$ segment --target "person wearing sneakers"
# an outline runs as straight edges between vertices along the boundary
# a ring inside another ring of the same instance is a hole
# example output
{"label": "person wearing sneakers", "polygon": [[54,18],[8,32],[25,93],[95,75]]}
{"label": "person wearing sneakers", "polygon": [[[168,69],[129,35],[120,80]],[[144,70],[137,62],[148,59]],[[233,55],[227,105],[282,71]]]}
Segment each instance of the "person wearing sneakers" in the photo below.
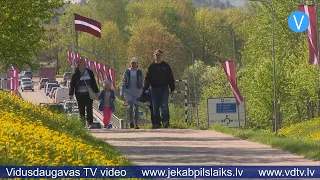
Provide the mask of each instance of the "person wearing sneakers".
{"label": "person wearing sneakers", "polygon": [[79,111],[80,116],[83,121],[85,121],[85,110],[87,113],[87,118],[88,128],[90,129],[92,128],[93,120],[93,100],[90,98],[89,93],[88,86],[89,88],[90,86],[94,93],[99,93],[99,90],[95,79],[94,74],[90,69],[86,68],[86,64],[84,59],[80,57],[80,61],[78,62],[78,66],[72,76],[71,79],[70,85],[69,92],[70,99],[74,99],[74,93],[78,103]]}
{"label": "person wearing sneakers", "polygon": [[110,123],[112,113],[115,111],[115,107],[114,103],[115,99],[115,94],[114,90],[111,89],[111,84],[107,79],[103,84],[103,89],[99,94],[98,99],[100,100],[99,109],[101,111],[103,111],[103,118],[104,128],[110,129],[112,127]]}
{"label": "person wearing sneakers", "polygon": [[[163,53],[161,50],[156,50],[154,53],[154,57],[155,61],[149,66],[146,75],[143,90],[144,94],[150,86],[152,87],[151,91],[152,97],[154,125],[153,124],[153,129],[161,128],[161,120],[164,128],[168,128],[170,126],[169,119],[170,119],[168,103],[169,99],[169,87],[170,89],[170,93],[172,97],[175,89],[175,81],[173,73],[169,64],[162,60],[161,57]],[[160,110],[161,109],[161,118],[160,115]]]}
{"label": "person wearing sneakers", "polygon": [[[138,67],[138,59],[134,56],[131,60],[131,67],[127,68],[124,73],[123,75],[122,84],[121,88],[120,95],[123,100],[126,100],[129,106],[129,112],[130,128],[132,128],[139,129],[139,117],[139,107],[140,107],[142,103],[137,100],[140,96],[142,92],[142,88],[144,83],[144,76],[142,71]],[[134,123],[133,120],[133,113],[135,114],[134,119]],[[126,96],[126,98],[123,97]]]}

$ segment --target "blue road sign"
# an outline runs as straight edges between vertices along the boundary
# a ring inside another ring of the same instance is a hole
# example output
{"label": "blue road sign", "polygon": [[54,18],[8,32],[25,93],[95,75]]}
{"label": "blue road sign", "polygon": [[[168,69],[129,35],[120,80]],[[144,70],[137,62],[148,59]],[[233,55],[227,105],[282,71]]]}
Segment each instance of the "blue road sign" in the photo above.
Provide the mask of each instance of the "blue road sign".
{"label": "blue road sign", "polygon": [[236,103],[217,103],[216,106],[216,113],[234,113],[238,112],[235,110],[237,110]]}
{"label": "blue road sign", "polygon": [[143,112],[139,112],[139,114],[141,117],[144,113]]}
{"label": "blue road sign", "polygon": [[288,25],[291,30],[298,33],[300,32],[304,32],[308,27],[310,22],[310,20],[307,14],[301,11],[295,11],[289,16],[288,21]]}

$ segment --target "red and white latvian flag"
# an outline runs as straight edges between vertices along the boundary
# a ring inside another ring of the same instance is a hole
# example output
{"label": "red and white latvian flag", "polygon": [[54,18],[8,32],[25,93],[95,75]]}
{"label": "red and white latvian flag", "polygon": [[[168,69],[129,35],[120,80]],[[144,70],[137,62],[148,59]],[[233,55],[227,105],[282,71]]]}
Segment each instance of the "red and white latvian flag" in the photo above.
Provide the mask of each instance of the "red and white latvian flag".
{"label": "red and white latvian flag", "polygon": [[108,78],[108,71],[109,73],[108,68],[106,65],[103,65],[103,73],[105,74],[103,74],[106,80],[110,80]]}
{"label": "red and white latvian flag", "polygon": [[109,69],[109,73],[111,81],[113,85],[113,87],[116,91],[117,89],[115,84],[114,73],[114,69]]}
{"label": "red and white latvian flag", "polygon": [[318,65],[319,63],[319,59],[318,54],[319,56],[318,48],[316,28],[316,13],[315,6],[313,5],[299,5],[298,7],[299,11],[301,11],[305,13],[309,16],[310,22],[310,23],[306,32],[308,40],[309,48],[309,63],[312,64]]}
{"label": "red and white latvian flag", "polygon": [[67,51],[68,62],[70,66],[72,63],[72,56],[71,52]]}
{"label": "red and white latvian flag", "polygon": [[18,80],[19,82],[18,76],[19,72],[17,67],[13,65],[11,67],[11,75],[10,86],[11,92],[16,92],[18,89]]}
{"label": "red and white latvian flag", "polygon": [[237,106],[243,102],[243,98],[240,93],[237,87],[236,82],[235,75],[234,62],[232,61],[222,61],[221,63],[227,76],[229,82],[234,95],[236,99],[236,102]]}
{"label": "red and white latvian flag", "polygon": [[81,16],[77,14],[74,14],[75,24],[75,30],[78,31],[86,32],[95,36],[101,38],[101,23],[91,19]]}

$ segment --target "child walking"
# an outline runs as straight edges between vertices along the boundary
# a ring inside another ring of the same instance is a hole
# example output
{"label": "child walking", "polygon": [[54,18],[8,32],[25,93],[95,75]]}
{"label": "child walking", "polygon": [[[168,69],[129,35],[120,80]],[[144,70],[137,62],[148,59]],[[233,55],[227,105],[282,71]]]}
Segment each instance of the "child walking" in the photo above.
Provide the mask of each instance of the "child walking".
{"label": "child walking", "polygon": [[109,129],[112,127],[110,123],[112,113],[115,111],[114,101],[115,99],[115,95],[114,90],[111,89],[111,84],[107,79],[103,84],[103,90],[100,92],[99,97],[100,102],[99,106],[99,110],[102,111],[103,111],[103,118],[104,128],[108,128]]}

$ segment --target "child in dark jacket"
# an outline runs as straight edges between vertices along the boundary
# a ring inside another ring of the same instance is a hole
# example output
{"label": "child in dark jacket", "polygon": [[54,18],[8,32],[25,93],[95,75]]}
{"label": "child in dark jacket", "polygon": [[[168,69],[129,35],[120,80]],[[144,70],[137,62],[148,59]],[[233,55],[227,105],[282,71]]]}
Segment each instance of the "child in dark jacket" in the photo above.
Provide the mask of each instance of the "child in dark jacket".
{"label": "child in dark jacket", "polygon": [[110,129],[112,126],[110,123],[112,114],[115,110],[114,102],[115,100],[115,94],[113,90],[111,88],[111,84],[110,82],[106,80],[103,85],[104,87],[104,89],[100,92],[99,97],[100,102],[99,106],[99,110],[102,111],[103,111],[103,118],[104,128],[106,128]]}

